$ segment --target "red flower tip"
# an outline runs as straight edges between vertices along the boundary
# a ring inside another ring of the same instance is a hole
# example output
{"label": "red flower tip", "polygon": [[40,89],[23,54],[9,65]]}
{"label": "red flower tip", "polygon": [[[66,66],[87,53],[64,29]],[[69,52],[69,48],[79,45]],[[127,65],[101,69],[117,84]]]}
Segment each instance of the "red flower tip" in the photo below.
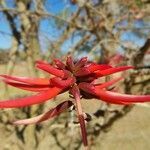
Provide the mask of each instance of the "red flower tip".
{"label": "red flower tip", "polygon": [[49,65],[49,64],[41,60],[38,60],[34,63],[39,64],[44,64]]}
{"label": "red flower tip", "polygon": [[61,61],[59,59],[55,59],[53,60],[56,66],[60,69],[65,69],[65,64]]}
{"label": "red flower tip", "polygon": [[77,62],[75,65],[76,70],[80,69],[82,67],[86,64],[87,60],[87,57],[84,57],[82,58],[78,61]]}
{"label": "red flower tip", "polygon": [[133,69],[135,67],[131,66],[120,66],[122,67],[111,68],[107,69],[100,71],[102,70],[99,70],[93,73],[97,76],[95,77],[98,77],[104,76],[116,73],[130,69]]}
{"label": "red flower tip", "polygon": [[87,67],[90,72],[92,73],[92,72],[100,70],[101,72],[101,70],[105,70],[111,68],[112,68],[112,66],[105,64],[100,64],[102,65],[98,64],[93,64],[95,63],[88,65],[88,67]]}
{"label": "red flower tip", "polygon": [[74,67],[74,63],[71,56],[68,56],[66,62],[67,68],[70,70],[68,71],[73,71]]}
{"label": "red flower tip", "polygon": [[63,70],[60,70],[50,65],[42,64],[37,64],[37,66],[36,67],[45,71],[49,73],[58,77],[64,78],[65,75],[64,74]]}

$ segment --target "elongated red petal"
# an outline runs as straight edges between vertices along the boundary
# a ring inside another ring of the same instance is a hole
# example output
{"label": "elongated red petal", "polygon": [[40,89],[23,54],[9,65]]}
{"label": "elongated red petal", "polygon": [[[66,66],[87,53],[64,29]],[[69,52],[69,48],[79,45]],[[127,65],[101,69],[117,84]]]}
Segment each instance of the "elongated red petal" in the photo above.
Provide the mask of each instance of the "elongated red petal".
{"label": "elongated red petal", "polygon": [[37,59],[36,64],[43,64],[50,65],[42,60],[38,60]]}
{"label": "elongated red petal", "polygon": [[55,77],[51,79],[50,80],[52,85],[60,87],[66,88],[74,84],[76,81],[74,77],[69,77],[68,79],[64,80],[60,79],[62,78]]}
{"label": "elongated red petal", "polygon": [[[65,64],[58,59],[54,59],[54,61],[55,65],[59,68],[56,68],[47,63],[44,62],[40,60],[41,61],[36,61],[37,67],[47,72],[52,74],[53,75],[63,78],[66,78],[70,76],[70,72],[69,71],[64,68],[66,68]],[[58,76],[57,74],[58,72]]]}
{"label": "elongated red petal", "polygon": [[98,64],[93,64],[95,63],[91,64],[86,68],[88,68],[90,72],[92,72],[100,70],[105,70],[111,68],[112,68],[112,66],[105,64],[100,64],[102,65]]}
{"label": "elongated red petal", "polygon": [[26,77],[18,77],[6,75],[0,75],[2,77],[5,79],[9,80],[10,82],[10,80],[15,81],[16,81],[28,84],[37,85],[49,85],[50,83],[49,79],[43,78],[32,78],[28,77],[30,78]]}
{"label": "elongated red petal", "polygon": [[61,69],[65,69],[65,64],[61,61],[59,59],[55,59],[52,61],[54,61],[56,66]]}
{"label": "elongated red petal", "polygon": [[104,76],[112,74],[123,71],[130,69],[134,69],[133,68],[132,66],[120,66],[122,67],[112,68],[108,69],[100,71],[100,70],[93,73],[98,77]]}
{"label": "elongated red petal", "polygon": [[94,71],[100,70],[98,71],[106,70],[111,68],[111,66],[103,64],[104,65],[93,64],[91,64],[87,66],[79,69],[79,70],[75,72],[75,75],[81,77],[81,76],[85,76],[90,74],[94,72],[96,75],[98,75],[96,74],[99,73]]}
{"label": "elongated red petal", "polygon": [[97,88],[106,88],[110,86],[123,79],[123,77],[119,77],[119,78],[114,79],[110,81],[100,84],[95,84],[94,86]]}
{"label": "elongated red petal", "polygon": [[81,58],[75,65],[75,68],[78,69],[86,64],[87,60],[87,57],[85,57]]}
{"label": "elongated red petal", "polygon": [[95,93],[101,100],[112,103],[123,104],[130,104],[137,103],[150,102],[150,95],[134,95],[122,94],[114,92],[103,90],[101,90],[97,88],[95,88]]}
{"label": "elongated red petal", "polygon": [[42,64],[38,64],[37,67],[38,68],[43,70],[49,73],[58,77],[63,78],[65,77],[65,74],[63,70],[60,70],[50,65]]}
{"label": "elongated red petal", "polygon": [[32,105],[41,103],[50,99],[54,97],[59,94],[59,93],[63,91],[63,89],[56,87],[54,87],[52,88],[47,91],[42,92],[36,95],[31,96],[23,98],[19,98],[11,100],[0,101],[0,108],[11,108],[24,107]]}
{"label": "elongated red petal", "polygon": [[75,65],[74,64],[73,60],[71,56],[68,56],[66,60],[66,64],[69,70],[73,70]]}
{"label": "elongated red petal", "polygon": [[3,80],[5,83],[14,87],[29,91],[38,92],[46,91],[50,89],[51,88],[50,85],[31,85],[25,84],[14,82],[9,81],[7,80]]}
{"label": "elongated red petal", "polygon": [[22,125],[35,124],[45,121],[54,117],[58,115],[64,111],[66,110],[74,104],[70,101],[66,101],[64,102],[63,102],[54,108],[50,110],[47,112],[35,117],[27,119],[19,120],[18,120],[14,122],[13,123],[13,124],[18,125]]}

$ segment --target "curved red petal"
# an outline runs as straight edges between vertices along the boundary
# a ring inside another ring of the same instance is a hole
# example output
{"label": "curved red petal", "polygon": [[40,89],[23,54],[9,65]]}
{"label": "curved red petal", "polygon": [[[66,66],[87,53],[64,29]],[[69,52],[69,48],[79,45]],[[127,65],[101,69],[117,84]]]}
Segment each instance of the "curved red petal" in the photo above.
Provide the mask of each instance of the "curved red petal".
{"label": "curved red petal", "polygon": [[49,85],[50,84],[49,79],[43,78],[38,78],[24,77],[20,77],[5,75],[0,75],[2,77],[6,80],[4,81],[9,81],[7,80],[11,81],[9,80],[21,82],[28,84],[39,85]]}
{"label": "curved red petal", "polygon": [[54,61],[56,66],[61,69],[65,69],[65,64],[61,61],[59,59],[55,59],[52,61]]}
{"label": "curved red petal", "polygon": [[93,73],[97,76],[95,77],[98,77],[104,76],[112,74],[123,71],[130,69],[134,69],[133,68],[132,66],[122,66],[120,67],[107,69],[100,71],[102,70],[100,70]]}
{"label": "curved red petal", "polygon": [[50,89],[51,88],[50,85],[31,85],[25,84],[14,82],[9,81],[5,80],[7,81],[3,80],[5,83],[14,87],[29,91],[38,92],[46,91]]}
{"label": "curved red petal", "polygon": [[52,85],[64,88],[66,88],[74,84],[76,81],[74,77],[69,77],[68,79],[64,80],[60,79],[62,78],[55,77],[53,78],[51,78],[50,81]]}
{"label": "curved red petal", "polygon": [[101,90],[97,88],[95,88],[95,93],[101,100],[112,103],[123,104],[130,104],[137,103],[150,102],[150,95],[134,95],[122,94],[114,92],[103,90]]}
{"label": "curved red petal", "polygon": [[107,82],[99,84],[97,84],[93,85],[97,88],[101,88],[100,89],[109,87],[110,86],[123,79],[123,77],[118,77],[120,78],[117,78]]}
{"label": "curved red petal", "polygon": [[50,65],[42,60],[38,60],[37,59],[36,64],[43,64]]}
{"label": "curved red petal", "polygon": [[63,91],[63,89],[56,87],[54,87],[52,88],[47,91],[42,92],[36,95],[31,96],[23,98],[19,98],[11,100],[0,101],[0,108],[11,108],[24,107],[32,105],[41,103],[46,101],[54,97],[59,94],[59,93]]}
{"label": "curved red petal", "polygon": [[54,108],[50,110],[47,112],[35,117],[27,119],[19,120],[13,122],[13,124],[18,125],[22,125],[35,124],[45,121],[54,117],[58,115],[66,110],[72,106],[74,104],[70,101],[67,101],[63,102]]}
{"label": "curved red petal", "polygon": [[63,78],[65,77],[65,74],[63,70],[60,70],[50,65],[42,64],[38,64],[36,67],[45,71],[49,73],[58,77]]}
{"label": "curved red petal", "polygon": [[111,68],[112,68],[112,66],[105,64],[100,64],[102,65],[98,64],[93,64],[95,63],[91,64],[86,68],[88,68],[90,72],[92,72],[100,70],[105,70]]}

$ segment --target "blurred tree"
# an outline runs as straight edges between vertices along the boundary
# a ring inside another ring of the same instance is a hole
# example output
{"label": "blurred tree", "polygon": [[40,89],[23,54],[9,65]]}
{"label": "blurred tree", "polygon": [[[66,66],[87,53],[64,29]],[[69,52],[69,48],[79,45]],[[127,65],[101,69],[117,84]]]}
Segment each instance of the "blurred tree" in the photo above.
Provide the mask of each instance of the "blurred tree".
{"label": "blurred tree", "polygon": [[[101,63],[114,63],[110,61],[119,53],[123,59],[115,61],[116,65],[124,64],[136,66],[135,70],[128,72],[129,76],[121,85],[120,91],[128,93],[136,93],[149,94],[149,83],[150,77],[148,57],[149,53],[150,13],[150,4],[148,0],[77,0],[63,1],[39,0],[11,0],[11,2],[7,0],[0,0],[0,11],[6,19],[11,31],[11,47],[8,53],[8,62],[6,66],[6,74],[12,74],[18,57],[23,58],[26,63],[23,67],[28,68],[29,76],[42,75],[34,69],[35,61],[38,59],[43,58],[51,63],[52,63],[53,58],[60,57],[65,61],[66,55],[70,54],[77,59],[85,54],[91,61],[95,61]],[[53,122],[44,125],[16,127],[10,127],[8,119],[14,116],[18,118],[29,117],[33,116],[46,109],[46,106],[33,106],[32,109],[28,108],[25,108],[14,113],[5,113],[5,117],[1,117],[1,121],[6,124],[5,129],[12,133],[14,129],[16,134],[14,140],[19,139],[18,141],[17,149],[43,149],[44,137],[47,141],[49,136],[55,145],[54,148],[58,147],[62,149],[81,149],[81,141],[78,136],[71,132],[70,134],[66,133],[68,129],[67,126],[72,131],[77,128],[78,124],[74,124],[72,120],[74,119],[73,112],[69,122],[66,118],[66,114]],[[103,132],[110,128],[114,122],[129,112],[133,108],[129,106],[113,108],[113,106],[103,103],[96,107],[89,116],[94,117],[94,121],[89,122],[90,127],[92,124],[89,137],[91,140],[91,147],[94,147],[94,140]],[[44,33],[45,37],[43,41],[41,28],[45,29]],[[44,45],[48,45],[46,50],[44,52],[43,50]],[[47,149],[53,144],[47,142],[48,144]],[[61,125],[62,122],[66,122],[66,126]],[[0,57],[4,57],[5,55],[1,53]],[[103,80],[107,80],[111,77],[108,77]],[[61,8],[58,12],[58,10],[62,4]],[[47,26],[51,26],[51,28],[47,28]],[[51,10],[56,9],[55,12]],[[48,24],[44,25],[46,21]],[[62,139],[66,140],[65,143]],[[1,31],[0,34],[4,34]]]}

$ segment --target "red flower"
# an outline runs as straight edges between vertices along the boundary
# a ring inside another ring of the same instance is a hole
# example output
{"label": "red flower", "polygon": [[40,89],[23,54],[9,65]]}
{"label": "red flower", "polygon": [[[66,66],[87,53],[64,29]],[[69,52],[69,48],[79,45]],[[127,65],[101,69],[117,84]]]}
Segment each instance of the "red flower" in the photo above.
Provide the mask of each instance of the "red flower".
{"label": "red flower", "polygon": [[150,102],[150,95],[141,96],[137,95],[131,95],[121,94],[114,92],[106,90],[106,88],[112,85],[122,79],[124,77],[120,77],[102,84],[95,84],[94,81],[100,77],[134,68],[131,66],[124,66],[115,68],[110,65],[103,64],[101,65],[93,63],[88,63],[86,57],[84,57],[78,61],[79,62],[74,63],[71,57],[67,57],[66,64],[57,59],[54,60],[55,66],[53,66],[42,61],[36,61],[36,67],[45,71],[55,76],[50,78],[35,78],[17,77],[4,75],[0,75],[5,83],[9,85],[29,91],[38,92],[38,94],[30,97],[16,99],[12,100],[0,101],[0,108],[13,108],[24,107],[29,106],[34,104],[38,104],[48,100],[54,97],[63,92],[68,91],[73,96],[75,101],[71,102],[72,101],[66,101],[61,103],[56,107],[41,115],[33,118],[16,121],[13,123],[17,125],[22,124],[29,124],[38,123],[44,121],[57,115],[69,108],[70,106],[75,105],[77,109],[78,117],[81,129],[82,137],[84,145],[87,146],[88,144],[87,139],[87,135],[85,125],[85,120],[80,101],[81,98],[96,98],[103,101],[114,104],[120,104],[127,105],[139,102]]}

